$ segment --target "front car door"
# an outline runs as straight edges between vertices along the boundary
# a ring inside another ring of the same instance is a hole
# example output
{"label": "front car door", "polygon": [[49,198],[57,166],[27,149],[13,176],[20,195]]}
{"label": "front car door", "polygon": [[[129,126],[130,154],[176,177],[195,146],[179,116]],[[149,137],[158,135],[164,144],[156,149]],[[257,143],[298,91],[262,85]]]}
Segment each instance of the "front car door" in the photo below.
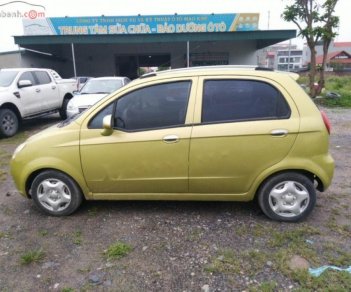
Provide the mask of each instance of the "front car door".
{"label": "front car door", "polygon": [[189,163],[189,192],[196,193],[235,194],[242,195],[248,191],[254,180],[262,171],[279,162],[288,154],[297,136],[299,125],[299,115],[294,103],[282,86],[272,80],[252,77],[233,78],[229,76],[217,77],[219,76],[199,78],[199,92],[194,121],[195,125],[192,132]]}
{"label": "front car door", "polygon": [[[113,101],[108,104],[98,112],[82,126],[81,135],[81,158],[84,176],[90,189],[97,198],[113,198],[117,194],[140,193],[150,193],[156,198],[159,193],[188,193],[188,166],[190,138],[191,133],[195,99],[195,91],[197,87],[197,78],[177,79],[166,79],[161,83],[147,83],[122,93]],[[101,136],[101,122],[104,116],[111,113],[114,129],[111,136]]]}
{"label": "front car door", "polygon": [[29,80],[32,84],[32,86],[25,87],[21,88],[18,88],[18,90],[20,101],[22,105],[22,114],[24,117],[37,113],[39,108],[41,107],[42,99],[41,101],[40,87],[38,87],[37,81],[34,76],[33,72],[29,71],[20,74],[18,78],[17,82],[25,80]]}

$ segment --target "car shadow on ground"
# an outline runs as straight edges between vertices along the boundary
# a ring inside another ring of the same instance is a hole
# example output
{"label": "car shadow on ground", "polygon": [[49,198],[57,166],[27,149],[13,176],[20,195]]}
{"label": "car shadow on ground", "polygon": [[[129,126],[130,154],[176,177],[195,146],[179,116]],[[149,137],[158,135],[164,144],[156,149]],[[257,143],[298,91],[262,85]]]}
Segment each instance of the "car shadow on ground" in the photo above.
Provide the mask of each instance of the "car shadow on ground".
{"label": "car shadow on ground", "polygon": [[118,213],[121,215],[125,215],[129,213],[138,214],[158,215],[167,213],[170,216],[182,214],[187,215],[207,215],[205,216],[213,215],[228,214],[236,216],[251,217],[265,217],[263,213],[260,209],[256,201],[246,202],[232,202],[182,201],[85,201],[75,214],[79,216],[83,216],[86,214],[90,214],[93,212],[100,215],[112,213]]}

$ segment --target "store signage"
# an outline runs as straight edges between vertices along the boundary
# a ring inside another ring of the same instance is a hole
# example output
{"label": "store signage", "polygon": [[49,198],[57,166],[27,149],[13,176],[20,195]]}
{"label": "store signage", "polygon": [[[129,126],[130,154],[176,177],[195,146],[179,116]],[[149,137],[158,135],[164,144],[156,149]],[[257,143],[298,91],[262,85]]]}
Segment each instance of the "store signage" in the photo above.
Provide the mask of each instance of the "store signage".
{"label": "store signage", "polygon": [[187,33],[218,32],[249,31],[257,30],[258,26],[259,14],[255,13],[242,13],[238,14],[212,14],[174,15],[134,16],[118,16],[82,17],[62,17],[31,19],[23,19],[24,35],[98,35],[143,34]]}

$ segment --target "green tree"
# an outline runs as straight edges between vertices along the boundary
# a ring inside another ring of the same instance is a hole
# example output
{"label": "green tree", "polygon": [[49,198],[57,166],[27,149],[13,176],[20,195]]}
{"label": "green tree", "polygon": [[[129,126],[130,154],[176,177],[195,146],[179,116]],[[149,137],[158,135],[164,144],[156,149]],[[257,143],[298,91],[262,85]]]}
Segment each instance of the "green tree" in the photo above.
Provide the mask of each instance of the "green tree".
{"label": "green tree", "polygon": [[[335,11],[335,7],[338,1],[339,0],[326,0],[322,3],[316,0],[294,0],[293,4],[286,6],[282,15],[282,16],[285,21],[292,22],[299,28],[299,35],[306,39],[309,48],[311,52],[309,79],[310,94],[313,98],[320,93],[325,84],[324,73],[329,46],[333,38],[337,35],[336,30],[339,24],[339,17],[333,15]],[[316,44],[321,41],[323,42],[323,61],[319,71],[318,69],[319,76],[318,85],[317,89],[314,85],[316,78],[317,71],[316,64]]]}

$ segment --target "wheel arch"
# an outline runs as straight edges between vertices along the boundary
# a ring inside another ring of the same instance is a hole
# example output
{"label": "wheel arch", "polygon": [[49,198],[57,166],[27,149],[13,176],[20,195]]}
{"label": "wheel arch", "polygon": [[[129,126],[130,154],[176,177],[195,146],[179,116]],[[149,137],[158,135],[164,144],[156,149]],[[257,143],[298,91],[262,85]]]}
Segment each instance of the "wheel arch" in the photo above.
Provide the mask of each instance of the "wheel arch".
{"label": "wheel arch", "polygon": [[22,116],[21,113],[16,105],[12,103],[8,102],[4,103],[0,106],[0,109],[7,109],[11,110],[15,113],[17,117],[19,122],[22,120]]}
{"label": "wheel arch", "polygon": [[47,171],[54,171],[58,172],[67,176],[74,181],[76,185],[79,189],[83,195],[84,199],[86,199],[86,195],[84,191],[76,179],[69,174],[60,170],[53,168],[40,168],[42,169],[38,169],[31,173],[27,179],[25,185],[25,192],[28,198],[32,198],[31,196],[31,192],[30,190],[34,180],[39,174],[44,172]]}
{"label": "wheel arch", "polygon": [[74,95],[70,93],[66,93],[64,96],[63,100],[67,99],[70,100],[73,96]]}
{"label": "wheel arch", "polygon": [[258,185],[255,190],[254,194],[254,198],[257,199],[257,198],[259,191],[266,182],[273,177],[284,173],[290,173],[292,172],[301,174],[305,176],[309,179],[310,179],[312,183],[316,183],[315,185],[317,190],[322,191],[324,191],[324,187],[323,183],[319,177],[313,173],[307,170],[303,169],[288,169],[284,170],[280,170],[270,174],[258,183]]}

